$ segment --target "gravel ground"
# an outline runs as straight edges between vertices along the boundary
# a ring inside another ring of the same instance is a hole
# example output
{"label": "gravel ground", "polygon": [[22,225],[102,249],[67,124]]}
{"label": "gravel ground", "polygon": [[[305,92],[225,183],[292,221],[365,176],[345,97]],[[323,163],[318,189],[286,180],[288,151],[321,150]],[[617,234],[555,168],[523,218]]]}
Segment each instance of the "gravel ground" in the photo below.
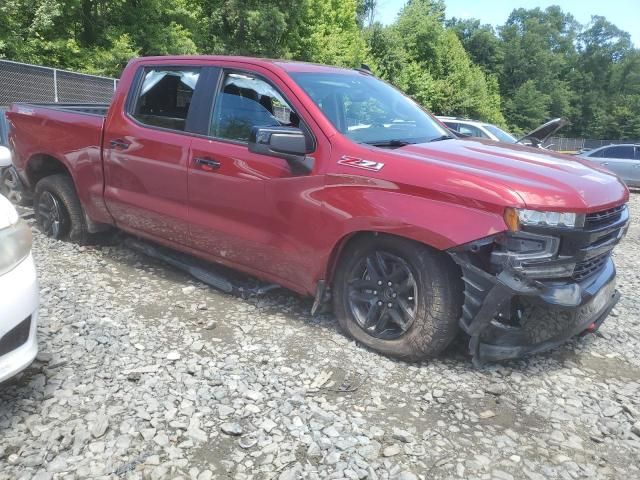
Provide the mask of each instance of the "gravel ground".
{"label": "gravel ground", "polygon": [[[36,362],[15,380],[0,387],[0,479],[94,478],[289,479],[301,478],[396,479],[501,479],[640,478],[640,257],[640,225],[636,222],[616,254],[622,300],[598,333],[571,342],[553,352],[520,361],[473,369],[462,343],[452,346],[441,359],[414,365],[388,360],[342,337],[332,316],[309,317],[310,301],[282,291],[247,300],[220,293],[171,268],[115,244],[88,248],[52,241],[35,232],[34,252],[41,282],[40,353]],[[640,217],[640,194],[631,200],[632,217]]]}

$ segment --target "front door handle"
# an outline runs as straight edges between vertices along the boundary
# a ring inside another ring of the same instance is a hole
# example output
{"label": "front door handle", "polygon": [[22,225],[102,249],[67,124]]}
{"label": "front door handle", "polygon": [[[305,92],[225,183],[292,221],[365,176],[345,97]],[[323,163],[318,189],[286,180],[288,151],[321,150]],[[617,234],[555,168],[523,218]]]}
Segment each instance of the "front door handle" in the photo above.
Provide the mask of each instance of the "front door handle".
{"label": "front door handle", "polygon": [[111,148],[115,148],[121,150],[126,150],[131,145],[130,142],[128,142],[122,139],[114,139],[110,141]]}
{"label": "front door handle", "polygon": [[601,165],[607,165],[610,163],[608,162],[602,162]]}
{"label": "front door handle", "polygon": [[216,170],[220,168],[221,164],[220,162],[211,158],[205,157],[194,157],[194,163],[203,169],[201,170],[210,171]]}

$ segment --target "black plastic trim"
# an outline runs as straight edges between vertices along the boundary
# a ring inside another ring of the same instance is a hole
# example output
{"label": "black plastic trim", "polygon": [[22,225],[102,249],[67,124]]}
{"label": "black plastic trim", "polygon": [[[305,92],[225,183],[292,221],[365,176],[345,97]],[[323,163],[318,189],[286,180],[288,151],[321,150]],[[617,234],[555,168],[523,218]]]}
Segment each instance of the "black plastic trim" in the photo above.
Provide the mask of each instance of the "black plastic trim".
{"label": "black plastic trim", "polygon": [[13,351],[25,344],[29,337],[31,326],[31,315],[0,337],[0,357]]}

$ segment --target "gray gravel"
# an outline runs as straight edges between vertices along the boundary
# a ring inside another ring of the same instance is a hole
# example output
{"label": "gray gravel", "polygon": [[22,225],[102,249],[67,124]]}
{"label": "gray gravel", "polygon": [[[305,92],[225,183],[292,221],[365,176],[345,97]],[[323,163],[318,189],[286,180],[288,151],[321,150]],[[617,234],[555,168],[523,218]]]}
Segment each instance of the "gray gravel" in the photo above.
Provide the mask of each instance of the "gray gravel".
{"label": "gray gravel", "polygon": [[[220,293],[175,270],[116,245],[85,247],[52,241],[36,232],[34,252],[40,275],[42,300],[38,359],[23,375],[0,387],[0,479],[100,478],[271,479],[321,478],[374,479],[509,479],[640,478],[640,237],[640,225],[635,222],[616,256],[623,299],[597,335],[590,335],[547,354],[477,370],[472,367],[462,342],[451,347],[441,359],[414,365],[393,361],[361,348],[341,335],[332,316],[309,317],[311,302],[282,291],[247,300]],[[640,216],[640,195],[632,195],[632,216]]]}

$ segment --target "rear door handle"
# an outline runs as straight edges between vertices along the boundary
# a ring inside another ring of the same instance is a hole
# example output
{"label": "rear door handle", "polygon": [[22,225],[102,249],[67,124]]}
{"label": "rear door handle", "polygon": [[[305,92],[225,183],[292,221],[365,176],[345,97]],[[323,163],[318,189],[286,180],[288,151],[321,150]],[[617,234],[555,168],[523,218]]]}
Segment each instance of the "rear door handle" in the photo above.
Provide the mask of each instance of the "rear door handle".
{"label": "rear door handle", "polygon": [[205,157],[195,157],[193,162],[203,168],[201,170],[210,171],[216,170],[220,168],[221,164],[220,162],[211,158]]}
{"label": "rear door handle", "polygon": [[131,145],[130,142],[128,142],[122,139],[114,139],[110,141],[110,143],[111,147],[122,150],[126,150]]}
{"label": "rear door handle", "polygon": [[601,165],[607,165],[610,163],[608,162],[602,162]]}

